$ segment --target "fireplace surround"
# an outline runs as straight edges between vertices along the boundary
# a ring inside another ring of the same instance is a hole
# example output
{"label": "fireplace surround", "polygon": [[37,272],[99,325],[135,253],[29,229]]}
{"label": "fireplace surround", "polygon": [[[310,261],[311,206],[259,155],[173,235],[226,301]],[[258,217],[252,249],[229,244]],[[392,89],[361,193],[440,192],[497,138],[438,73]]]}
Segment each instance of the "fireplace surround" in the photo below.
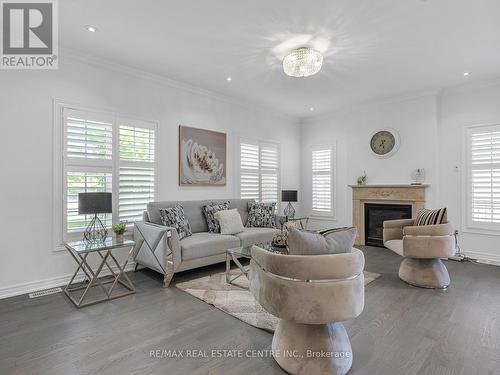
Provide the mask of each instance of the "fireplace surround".
{"label": "fireplace surround", "polygon": [[353,207],[352,205],[353,224],[357,229],[357,235],[355,244],[361,246],[366,244],[365,237],[365,204],[382,204],[405,205],[411,206],[411,217],[415,217],[418,210],[425,207],[426,200],[426,196],[425,192],[429,185],[420,185],[399,184],[395,185],[349,185],[352,189],[352,197]]}

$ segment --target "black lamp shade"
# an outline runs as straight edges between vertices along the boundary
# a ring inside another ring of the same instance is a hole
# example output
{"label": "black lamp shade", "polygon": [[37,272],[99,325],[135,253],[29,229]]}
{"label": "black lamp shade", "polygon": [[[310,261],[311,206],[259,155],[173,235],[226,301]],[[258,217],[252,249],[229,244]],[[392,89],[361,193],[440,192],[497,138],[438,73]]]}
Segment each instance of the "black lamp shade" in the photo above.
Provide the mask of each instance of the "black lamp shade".
{"label": "black lamp shade", "polygon": [[297,202],[298,191],[296,190],[282,190],[282,197],[281,201],[286,202]]}
{"label": "black lamp shade", "polygon": [[78,212],[80,215],[91,214],[108,213],[112,213],[112,193],[100,192],[95,193],[78,193]]}

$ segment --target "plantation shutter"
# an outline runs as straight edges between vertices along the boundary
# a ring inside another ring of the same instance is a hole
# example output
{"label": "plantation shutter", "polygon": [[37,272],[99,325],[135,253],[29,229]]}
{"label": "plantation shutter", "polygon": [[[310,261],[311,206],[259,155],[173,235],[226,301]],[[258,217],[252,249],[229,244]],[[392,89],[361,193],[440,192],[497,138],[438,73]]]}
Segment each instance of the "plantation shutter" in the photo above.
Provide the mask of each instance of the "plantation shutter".
{"label": "plantation shutter", "polygon": [[333,189],[332,178],[333,172],[332,168],[333,164],[333,150],[331,146],[325,146],[323,147],[314,148],[311,153],[312,163],[312,204],[311,206],[313,214],[320,215],[328,215],[333,213]]}
{"label": "plantation shutter", "polygon": [[153,201],[155,196],[155,133],[153,128],[146,125],[140,126],[119,125],[119,153],[120,157],[119,166],[119,222],[132,222],[142,220],[143,211],[146,209],[147,203]]}
{"label": "plantation shutter", "polygon": [[243,199],[254,199],[260,202],[278,202],[279,180],[279,145],[272,143],[267,143],[255,141],[241,140],[240,145],[240,197]]}
{"label": "plantation shutter", "polygon": [[500,125],[493,126],[482,126],[469,128],[468,133],[468,179],[469,189],[468,194],[469,218],[469,225],[487,229],[500,230]]}

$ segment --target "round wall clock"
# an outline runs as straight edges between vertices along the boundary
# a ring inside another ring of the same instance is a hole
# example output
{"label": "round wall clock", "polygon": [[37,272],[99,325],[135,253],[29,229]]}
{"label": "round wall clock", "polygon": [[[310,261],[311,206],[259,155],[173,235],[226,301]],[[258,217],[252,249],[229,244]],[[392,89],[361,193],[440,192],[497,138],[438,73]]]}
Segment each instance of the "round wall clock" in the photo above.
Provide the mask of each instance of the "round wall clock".
{"label": "round wall clock", "polygon": [[370,147],[373,154],[377,157],[383,158],[387,158],[395,154],[399,148],[400,142],[400,138],[398,133],[395,129],[391,128],[386,128],[381,130],[374,133],[371,138],[370,143]]}

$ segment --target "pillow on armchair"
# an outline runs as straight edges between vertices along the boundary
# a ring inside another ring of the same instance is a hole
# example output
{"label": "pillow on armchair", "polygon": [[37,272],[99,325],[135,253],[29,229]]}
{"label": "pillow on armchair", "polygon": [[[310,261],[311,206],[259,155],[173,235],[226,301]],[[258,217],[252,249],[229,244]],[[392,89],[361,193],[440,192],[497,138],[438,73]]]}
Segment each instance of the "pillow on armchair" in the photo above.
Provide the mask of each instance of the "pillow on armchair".
{"label": "pillow on armchair", "polygon": [[317,233],[317,232],[302,231],[294,228],[289,228],[288,241],[288,246],[289,254],[296,255],[314,255],[329,254],[348,253],[352,250],[355,240],[357,232],[357,229],[353,227],[341,228],[328,230]]}
{"label": "pillow on armchair", "polygon": [[415,221],[415,226],[422,226],[431,225],[442,224],[447,222],[447,213],[446,208],[441,208],[434,210],[424,208],[418,211]]}

